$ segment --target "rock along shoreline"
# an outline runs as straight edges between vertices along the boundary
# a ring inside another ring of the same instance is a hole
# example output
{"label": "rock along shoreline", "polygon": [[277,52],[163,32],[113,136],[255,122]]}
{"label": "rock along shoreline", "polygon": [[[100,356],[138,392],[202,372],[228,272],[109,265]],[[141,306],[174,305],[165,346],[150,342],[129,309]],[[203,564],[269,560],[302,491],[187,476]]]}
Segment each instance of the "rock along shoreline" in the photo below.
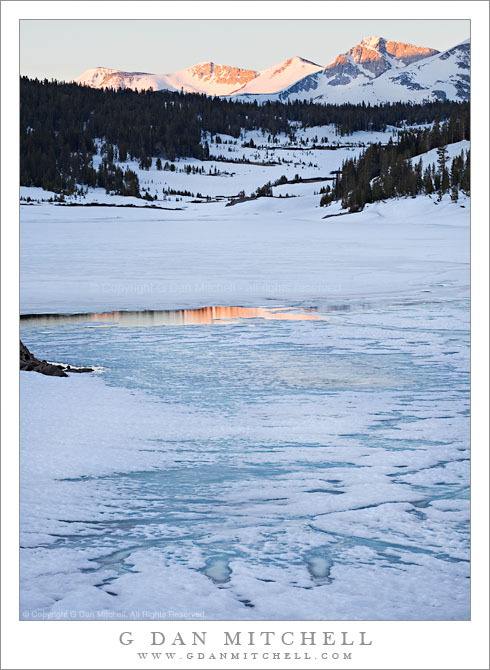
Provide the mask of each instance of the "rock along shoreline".
{"label": "rock along shoreline", "polygon": [[20,340],[20,371],[33,371],[50,376],[64,377],[68,377],[68,373],[77,373],[92,372],[93,368],[86,367],[84,368],[74,368],[69,365],[49,363],[45,360],[40,360],[33,355],[24,344]]}

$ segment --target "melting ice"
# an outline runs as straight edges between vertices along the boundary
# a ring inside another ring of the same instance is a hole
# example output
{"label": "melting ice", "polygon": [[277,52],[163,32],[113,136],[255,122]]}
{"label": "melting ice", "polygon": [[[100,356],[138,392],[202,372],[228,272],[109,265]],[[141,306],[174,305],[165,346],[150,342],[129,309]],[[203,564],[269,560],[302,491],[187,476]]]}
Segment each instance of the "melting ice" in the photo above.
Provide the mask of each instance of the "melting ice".
{"label": "melting ice", "polygon": [[[98,366],[99,373],[59,379],[21,372],[21,617],[62,618],[64,612],[75,610],[78,618],[129,618],[132,612],[164,612],[170,617],[216,619],[468,619],[469,615],[469,348],[466,251],[467,231],[444,212],[417,219],[415,205],[407,201],[407,221],[391,225],[377,216],[347,217],[340,223],[270,220],[265,230],[249,220],[232,224],[203,222],[202,257],[188,257],[188,225],[124,221],[116,222],[46,223],[36,228],[34,207],[29,209],[23,263],[23,312],[44,315],[22,320],[22,338],[30,350],[46,359]],[[223,277],[245,277],[252,267],[260,268],[262,282],[290,274],[295,259],[302,270],[293,277],[292,298],[267,295],[262,283],[242,300],[227,300],[204,281],[217,266]],[[162,304],[167,268],[153,249],[160,236],[171,249],[171,274],[185,268],[204,289],[198,294],[177,293]],[[142,265],[159,277],[156,290],[143,295],[129,290]],[[95,277],[103,270],[113,283],[85,295],[77,273]],[[110,253],[118,225],[125,250],[132,239],[137,247],[137,266],[128,255]],[[40,267],[37,251],[48,239],[53,245],[53,271]],[[75,243],[100,238],[95,254]],[[148,225],[156,238],[145,247],[141,228]],[[316,281],[326,264],[329,286],[321,288]],[[128,290],[113,297],[117,281]],[[45,316],[45,312],[71,313],[70,317]],[[106,230],[111,246],[101,244]],[[261,240],[252,255],[253,239]]]}

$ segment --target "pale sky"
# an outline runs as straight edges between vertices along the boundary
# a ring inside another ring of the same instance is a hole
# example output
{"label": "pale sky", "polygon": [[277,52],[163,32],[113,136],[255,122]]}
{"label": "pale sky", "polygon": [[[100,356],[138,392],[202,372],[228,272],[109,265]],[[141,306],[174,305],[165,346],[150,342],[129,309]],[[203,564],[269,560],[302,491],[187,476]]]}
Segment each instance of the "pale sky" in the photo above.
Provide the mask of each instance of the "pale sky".
{"label": "pale sky", "polygon": [[165,74],[207,61],[256,70],[261,70],[298,55],[325,66],[367,36],[381,36],[389,39],[437,49],[442,51],[470,37],[470,20],[216,20],[20,20],[20,74],[32,77],[70,81],[89,68],[101,66],[117,69]]}

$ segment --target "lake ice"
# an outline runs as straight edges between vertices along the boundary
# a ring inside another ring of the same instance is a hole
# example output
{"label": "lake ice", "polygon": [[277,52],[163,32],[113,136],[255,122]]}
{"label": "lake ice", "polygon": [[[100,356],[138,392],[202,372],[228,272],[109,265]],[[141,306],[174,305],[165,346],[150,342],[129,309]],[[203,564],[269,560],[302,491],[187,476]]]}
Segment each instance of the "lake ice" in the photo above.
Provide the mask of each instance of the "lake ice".
{"label": "lake ice", "polygon": [[[445,200],[437,206],[427,198],[379,203],[358,214],[323,220],[316,196],[286,200],[267,199],[226,208],[221,202],[192,206],[181,212],[143,210],[66,208],[47,205],[21,207],[21,310],[22,314],[182,309],[222,306],[265,308],[254,318],[232,318],[208,323],[140,325],[85,319],[74,323],[29,322],[20,334],[33,353],[48,360],[99,367],[97,373],[61,379],[21,372],[21,618],[61,618],[74,609],[78,618],[150,618],[156,612],[183,619],[468,619],[469,608],[469,210]],[[268,319],[266,308],[290,308],[318,319]]]}

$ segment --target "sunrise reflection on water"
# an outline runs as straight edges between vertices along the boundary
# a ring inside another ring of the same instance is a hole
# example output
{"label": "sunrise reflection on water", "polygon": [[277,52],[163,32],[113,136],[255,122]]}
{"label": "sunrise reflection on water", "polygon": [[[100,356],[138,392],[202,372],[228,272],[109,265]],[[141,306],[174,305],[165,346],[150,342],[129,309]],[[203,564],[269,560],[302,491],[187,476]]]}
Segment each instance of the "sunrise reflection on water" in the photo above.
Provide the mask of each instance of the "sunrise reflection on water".
{"label": "sunrise reflection on water", "polygon": [[86,322],[94,322],[98,325],[113,325],[123,327],[199,325],[217,324],[239,319],[259,319],[297,321],[314,320],[322,320],[321,316],[315,313],[316,308],[307,311],[288,308],[248,307],[227,306],[211,306],[195,309],[169,310],[119,311],[66,315],[58,314],[26,315],[21,317],[21,326],[36,325],[62,325]]}

